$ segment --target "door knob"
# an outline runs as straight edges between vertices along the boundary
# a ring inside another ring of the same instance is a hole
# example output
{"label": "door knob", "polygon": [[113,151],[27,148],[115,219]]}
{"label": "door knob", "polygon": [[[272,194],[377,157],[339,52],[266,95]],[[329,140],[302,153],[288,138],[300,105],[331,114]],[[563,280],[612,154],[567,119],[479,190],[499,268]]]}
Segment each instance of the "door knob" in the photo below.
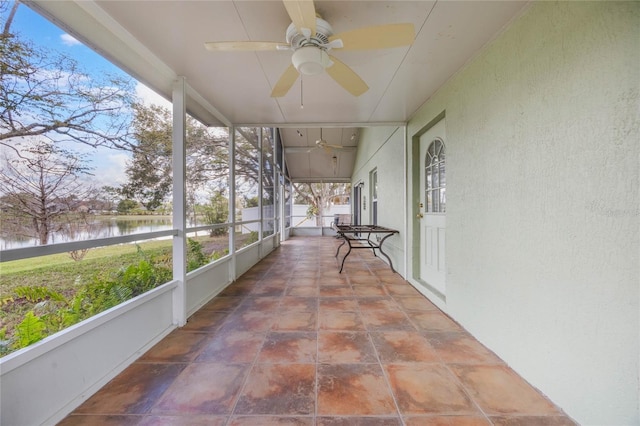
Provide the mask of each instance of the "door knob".
{"label": "door knob", "polygon": [[415,216],[420,219],[423,218],[423,214],[421,213],[419,213]]}

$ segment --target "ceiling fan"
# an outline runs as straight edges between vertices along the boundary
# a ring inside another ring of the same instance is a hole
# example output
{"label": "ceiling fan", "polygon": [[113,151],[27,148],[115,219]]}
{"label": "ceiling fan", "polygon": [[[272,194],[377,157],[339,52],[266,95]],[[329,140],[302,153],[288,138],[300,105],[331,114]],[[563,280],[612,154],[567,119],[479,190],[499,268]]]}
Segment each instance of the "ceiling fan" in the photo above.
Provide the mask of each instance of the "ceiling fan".
{"label": "ceiling fan", "polygon": [[359,96],[368,90],[367,84],[347,65],[328,53],[332,50],[356,50],[390,48],[412,45],[415,37],[414,25],[410,23],[391,24],[367,27],[335,34],[330,24],[317,15],[313,0],[283,0],[286,10],[292,21],[285,33],[286,42],[235,41],[227,42],[205,42],[205,48],[211,51],[255,51],[288,50],[293,51],[291,64],[284,72],[272,90],[271,97],[284,97],[300,75],[317,75],[324,71],[353,96]]}
{"label": "ceiling fan", "polygon": [[330,153],[334,150],[341,151],[351,151],[356,149],[356,147],[346,146],[340,145],[330,144],[323,138],[322,133],[322,128],[320,128],[320,139],[315,141],[316,147],[325,150],[325,152]]}
{"label": "ceiling fan", "polygon": [[320,138],[315,141],[315,146],[310,146],[300,147],[296,146],[292,147],[286,147],[285,150],[286,153],[310,153],[315,150],[322,150],[326,153],[335,155],[335,151],[342,152],[353,152],[357,150],[357,146],[348,146],[333,144],[328,143],[322,136],[323,131],[320,127]]}

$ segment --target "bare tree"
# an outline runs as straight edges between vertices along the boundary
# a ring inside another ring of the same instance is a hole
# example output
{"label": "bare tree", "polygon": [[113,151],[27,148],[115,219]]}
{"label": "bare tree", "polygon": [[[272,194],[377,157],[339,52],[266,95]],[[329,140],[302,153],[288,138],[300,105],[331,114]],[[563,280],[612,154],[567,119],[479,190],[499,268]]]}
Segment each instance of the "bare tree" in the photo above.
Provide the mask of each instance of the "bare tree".
{"label": "bare tree", "polygon": [[131,80],[120,77],[107,76],[99,80],[81,71],[76,61],[49,49],[39,48],[29,41],[11,32],[11,25],[19,4],[16,0],[11,8],[4,6],[0,11],[6,16],[0,40],[0,145],[13,148],[15,138],[32,136],[45,137],[55,142],[72,141],[96,147],[105,146],[123,149],[130,149],[130,140],[127,133],[129,118],[128,110],[130,104]]}
{"label": "bare tree", "polygon": [[62,149],[49,142],[41,141],[25,146],[21,146],[13,152],[5,152],[0,169],[0,193],[11,216],[5,217],[3,221],[10,219],[15,222],[26,221],[30,222],[31,237],[37,238],[40,244],[47,244],[51,233],[56,231],[59,226],[56,221],[65,215],[76,210],[83,200],[92,190],[84,186],[81,177],[90,173],[90,169],[84,163],[83,157],[70,151]]}
{"label": "bare tree", "polygon": [[342,183],[294,183],[293,187],[296,193],[297,198],[309,204],[308,216],[316,216],[316,226],[323,226],[323,221],[324,211],[329,208],[335,198],[338,197],[343,198],[349,195],[350,191],[350,184]]}

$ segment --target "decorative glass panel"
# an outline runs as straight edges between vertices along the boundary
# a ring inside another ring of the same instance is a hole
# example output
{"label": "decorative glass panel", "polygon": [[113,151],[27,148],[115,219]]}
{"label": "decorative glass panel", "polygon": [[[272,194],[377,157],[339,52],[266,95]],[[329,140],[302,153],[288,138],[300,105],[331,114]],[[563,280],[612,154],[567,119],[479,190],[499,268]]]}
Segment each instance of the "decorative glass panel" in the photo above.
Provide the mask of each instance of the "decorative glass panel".
{"label": "decorative glass panel", "polygon": [[445,168],[445,148],[443,142],[439,139],[435,139],[428,148],[425,160],[425,187],[426,211],[433,213],[444,213],[446,208],[445,187],[446,183]]}

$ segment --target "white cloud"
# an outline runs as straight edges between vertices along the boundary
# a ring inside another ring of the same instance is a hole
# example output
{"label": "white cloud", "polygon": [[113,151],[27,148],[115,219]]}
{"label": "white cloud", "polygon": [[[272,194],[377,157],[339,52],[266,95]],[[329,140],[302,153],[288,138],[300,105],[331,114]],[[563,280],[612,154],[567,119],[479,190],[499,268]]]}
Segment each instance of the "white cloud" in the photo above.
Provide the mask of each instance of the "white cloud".
{"label": "white cloud", "polygon": [[130,153],[122,152],[115,152],[105,149],[105,155],[101,156],[101,160],[95,162],[99,164],[93,164],[97,167],[93,171],[94,176],[91,179],[96,186],[101,187],[107,185],[116,187],[127,182],[127,178],[125,172],[126,163],[131,159]]}
{"label": "white cloud", "polygon": [[136,95],[144,104],[149,105],[156,105],[171,109],[173,104],[167,100],[163,97],[152,90],[143,84],[138,82],[136,86]]}
{"label": "white cloud", "polygon": [[60,36],[62,43],[68,46],[82,45],[81,44],[81,42],[80,42],[72,36],[66,33]]}

